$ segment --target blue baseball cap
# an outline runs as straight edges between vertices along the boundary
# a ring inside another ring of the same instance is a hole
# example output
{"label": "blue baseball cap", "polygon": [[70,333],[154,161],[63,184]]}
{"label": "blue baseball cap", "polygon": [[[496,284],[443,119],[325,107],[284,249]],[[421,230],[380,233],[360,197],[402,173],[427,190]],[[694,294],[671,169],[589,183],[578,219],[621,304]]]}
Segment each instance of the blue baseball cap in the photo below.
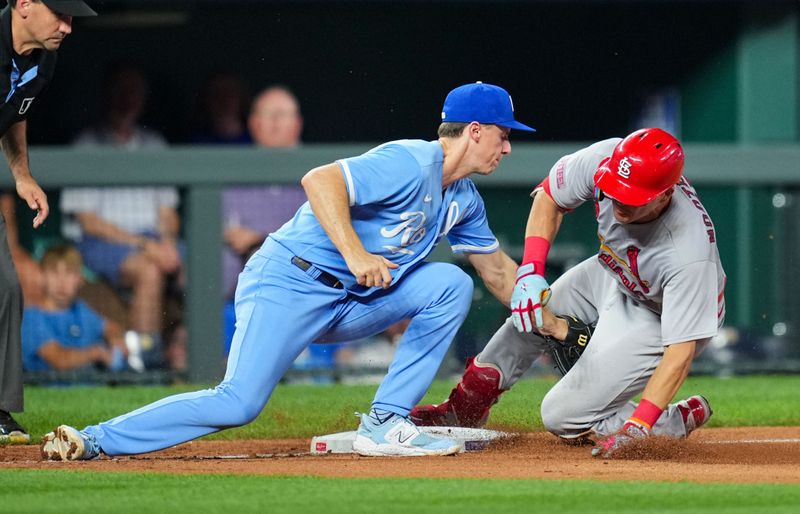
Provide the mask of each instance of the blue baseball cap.
{"label": "blue baseball cap", "polygon": [[463,85],[452,90],[445,99],[441,115],[442,122],[458,122],[467,123],[475,121],[481,123],[492,124],[507,128],[535,132],[535,129],[514,120],[514,112],[512,99],[506,90],[498,86],[483,83],[479,81],[475,83]]}

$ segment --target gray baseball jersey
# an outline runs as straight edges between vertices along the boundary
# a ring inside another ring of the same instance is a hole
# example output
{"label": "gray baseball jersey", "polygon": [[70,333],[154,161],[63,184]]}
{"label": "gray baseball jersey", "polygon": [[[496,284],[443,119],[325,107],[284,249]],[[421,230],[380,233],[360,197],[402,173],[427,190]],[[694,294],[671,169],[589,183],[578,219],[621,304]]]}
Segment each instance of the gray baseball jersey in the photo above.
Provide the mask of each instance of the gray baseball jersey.
{"label": "gray baseball jersey", "polygon": [[[599,243],[599,253],[567,272],[554,283],[549,307],[557,315],[575,315],[587,322],[598,323],[594,334],[583,356],[567,375],[547,394],[542,403],[542,419],[549,430],[564,437],[574,437],[590,431],[602,436],[617,431],[633,411],[632,398],[641,392],[663,356],[664,346],[696,340],[701,348],[716,333],[725,316],[724,294],[725,275],[720,262],[713,223],[694,190],[684,178],[678,183],[669,205],[657,219],[643,224],[621,224],[614,218],[612,202],[608,198],[598,201],[593,177],[599,163],[610,154],[621,139],[615,138],[599,142],[562,158],[553,166],[548,177],[535,192],[545,190],[560,207],[570,211],[587,201],[595,200]],[[478,363],[498,368],[503,375],[502,388],[508,389],[546,349],[542,338],[536,334],[519,334],[508,319],[477,358]],[[669,406],[653,429],[653,433],[677,436],[686,435],[682,420],[674,406]]]}

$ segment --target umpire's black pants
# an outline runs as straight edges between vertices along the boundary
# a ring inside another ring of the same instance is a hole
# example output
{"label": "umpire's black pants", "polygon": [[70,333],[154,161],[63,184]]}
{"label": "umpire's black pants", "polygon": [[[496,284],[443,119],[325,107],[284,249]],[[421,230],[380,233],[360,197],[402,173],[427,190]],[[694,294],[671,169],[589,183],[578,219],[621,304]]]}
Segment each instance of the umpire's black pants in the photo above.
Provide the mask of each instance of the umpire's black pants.
{"label": "umpire's black pants", "polygon": [[22,369],[21,326],[23,303],[21,288],[8,245],[5,220],[0,213],[0,410],[16,412],[23,410],[23,382]]}

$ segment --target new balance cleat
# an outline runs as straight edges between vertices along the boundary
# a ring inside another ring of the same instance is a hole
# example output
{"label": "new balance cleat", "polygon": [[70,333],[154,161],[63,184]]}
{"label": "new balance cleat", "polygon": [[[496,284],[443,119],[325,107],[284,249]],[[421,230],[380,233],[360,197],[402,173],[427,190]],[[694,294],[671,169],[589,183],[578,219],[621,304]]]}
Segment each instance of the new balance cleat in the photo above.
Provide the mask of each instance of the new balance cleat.
{"label": "new balance cleat", "polygon": [[407,418],[391,412],[378,409],[372,409],[369,414],[362,414],[360,423],[353,446],[355,452],[364,456],[425,456],[448,455],[459,453],[464,451],[463,443],[451,439],[432,437],[423,433]]}
{"label": "new balance cleat", "polygon": [[706,398],[700,395],[695,395],[676,403],[676,405],[683,419],[686,430],[686,436],[688,437],[690,433],[705,424],[712,416],[713,412]]}
{"label": "new balance cleat", "polygon": [[30,437],[26,430],[20,426],[8,412],[0,410],[0,445],[5,444],[26,444],[30,442]]}
{"label": "new balance cleat", "polygon": [[42,460],[49,461],[65,461],[86,460],[93,459],[99,456],[100,448],[94,437],[67,425],[60,425],[54,431],[47,434],[43,437],[41,445],[41,454]]}

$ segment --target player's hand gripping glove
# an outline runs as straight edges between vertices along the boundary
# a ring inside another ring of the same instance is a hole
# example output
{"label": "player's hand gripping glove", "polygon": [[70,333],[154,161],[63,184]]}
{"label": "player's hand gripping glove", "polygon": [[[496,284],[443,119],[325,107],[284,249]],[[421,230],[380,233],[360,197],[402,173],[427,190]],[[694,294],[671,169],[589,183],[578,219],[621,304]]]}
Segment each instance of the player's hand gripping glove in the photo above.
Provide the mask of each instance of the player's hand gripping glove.
{"label": "player's hand gripping glove", "polygon": [[[537,274],[533,262],[519,267],[516,274],[516,281],[511,300],[512,320],[516,329],[520,332],[531,332],[534,326],[543,326],[542,309],[547,303],[550,297],[550,290],[549,285],[543,276]],[[530,317],[533,312],[533,319]]]}
{"label": "player's hand gripping glove", "polygon": [[565,319],[568,326],[567,337],[562,341],[546,336],[545,341],[547,342],[552,359],[555,365],[562,375],[565,375],[575,364],[582,354],[590,340],[594,329],[594,325],[587,324],[573,316],[566,316]]}

